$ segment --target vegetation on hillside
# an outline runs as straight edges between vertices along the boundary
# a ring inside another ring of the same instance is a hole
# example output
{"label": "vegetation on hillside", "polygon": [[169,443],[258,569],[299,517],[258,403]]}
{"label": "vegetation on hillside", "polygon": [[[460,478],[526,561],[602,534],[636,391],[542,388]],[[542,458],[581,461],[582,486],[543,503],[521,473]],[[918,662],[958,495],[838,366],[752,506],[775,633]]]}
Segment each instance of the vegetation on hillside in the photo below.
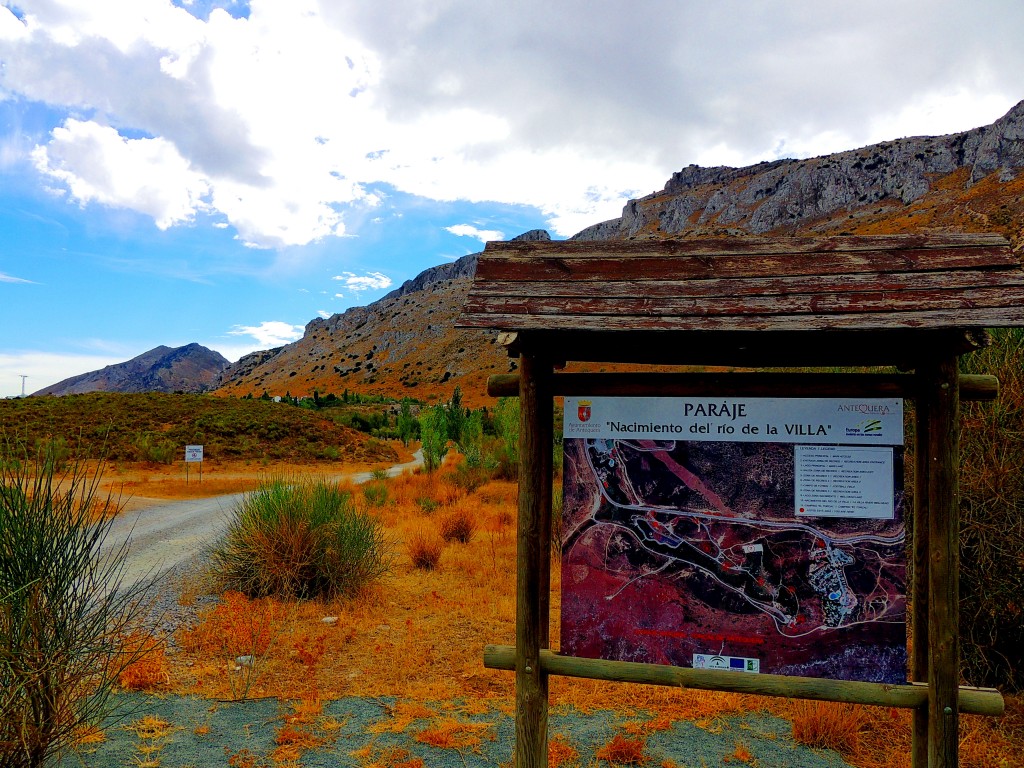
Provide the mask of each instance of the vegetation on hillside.
{"label": "vegetation on hillside", "polygon": [[59,397],[33,397],[0,401],[0,433],[29,446],[52,442],[64,457],[167,463],[182,460],[185,444],[204,444],[204,460],[247,459],[288,459],[298,461],[390,462],[398,458],[391,446],[369,438],[315,411],[266,400],[225,398],[203,395],[148,393],[138,394],[94,393]]}

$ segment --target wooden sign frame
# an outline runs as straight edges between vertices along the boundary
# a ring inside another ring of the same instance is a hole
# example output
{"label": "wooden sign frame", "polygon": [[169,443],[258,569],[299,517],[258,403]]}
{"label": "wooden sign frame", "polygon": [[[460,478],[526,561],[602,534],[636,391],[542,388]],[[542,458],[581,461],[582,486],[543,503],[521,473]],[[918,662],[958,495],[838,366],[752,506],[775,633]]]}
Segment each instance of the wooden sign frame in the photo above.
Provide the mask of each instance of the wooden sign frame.
{"label": "wooden sign frame", "polygon": [[[487,646],[484,666],[516,672],[516,768],[547,766],[548,679],[551,674],[906,708],[913,709],[913,768],[955,768],[958,764],[959,712],[999,716],[1005,707],[999,691],[959,686],[959,401],[994,399],[999,385],[992,377],[958,375],[958,357],[986,344],[985,326],[1024,325],[1024,305],[1001,297],[1000,284],[1011,294],[1024,284],[1024,274],[1004,239],[991,236],[893,236],[881,238],[814,238],[572,243],[490,243],[482,257],[459,326],[498,329],[510,355],[519,359],[519,375],[490,378],[489,395],[519,395],[520,414],[516,646]],[[901,397],[915,404],[915,477],[910,624],[913,641],[909,685],[744,674],[560,656],[549,649],[553,416],[556,395],[679,396],[712,394],[717,396],[830,397]],[[567,361],[745,367],[802,367],[807,373],[555,373]],[[831,367],[892,366],[909,373],[831,373]],[[831,275],[821,287],[811,278],[819,264]],[[734,296],[725,309],[716,295]]]}

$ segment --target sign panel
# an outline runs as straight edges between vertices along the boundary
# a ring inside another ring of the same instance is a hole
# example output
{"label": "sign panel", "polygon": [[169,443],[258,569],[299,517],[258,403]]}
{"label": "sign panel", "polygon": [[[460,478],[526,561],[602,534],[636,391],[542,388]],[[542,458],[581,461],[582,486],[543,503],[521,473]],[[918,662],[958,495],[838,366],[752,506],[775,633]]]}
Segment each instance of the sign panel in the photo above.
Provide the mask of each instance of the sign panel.
{"label": "sign panel", "polygon": [[188,463],[203,462],[203,445],[187,445],[185,448],[185,462]]}
{"label": "sign panel", "polygon": [[906,564],[903,516],[903,407],[900,399],[804,398],[565,398],[561,652],[568,655],[736,671],[896,683],[906,682]]}

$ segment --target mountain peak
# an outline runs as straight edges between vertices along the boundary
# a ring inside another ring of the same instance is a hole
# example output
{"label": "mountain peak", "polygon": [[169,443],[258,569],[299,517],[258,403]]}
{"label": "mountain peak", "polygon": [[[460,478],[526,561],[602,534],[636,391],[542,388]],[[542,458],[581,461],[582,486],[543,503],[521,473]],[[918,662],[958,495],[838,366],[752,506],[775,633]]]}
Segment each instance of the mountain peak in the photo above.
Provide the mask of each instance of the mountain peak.
{"label": "mountain peak", "polygon": [[125,392],[200,392],[209,390],[217,386],[221,372],[229,365],[229,361],[219,353],[196,343],[191,343],[182,347],[174,348],[161,345],[126,362],[107,366],[102,369],[69,378],[33,393],[35,395],[56,395],[79,394],[96,391]]}

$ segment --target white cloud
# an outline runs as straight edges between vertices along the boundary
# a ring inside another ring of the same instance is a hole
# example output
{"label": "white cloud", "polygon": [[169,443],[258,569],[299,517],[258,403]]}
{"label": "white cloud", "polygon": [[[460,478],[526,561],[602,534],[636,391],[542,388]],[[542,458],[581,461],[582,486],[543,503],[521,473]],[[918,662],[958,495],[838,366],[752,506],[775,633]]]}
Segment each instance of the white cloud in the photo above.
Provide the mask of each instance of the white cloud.
{"label": "white cloud", "polygon": [[491,241],[504,240],[505,238],[502,232],[495,230],[482,230],[471,225],[462,224],[445,227],[448,232],[458,236],[466,236],[475,238],[484,243]]}
{"label": "white cloud", "polygon": [[325,310],[318,310],[317,313],[318,316],[323,319],[329,319],[333,314]]}
{"label": "white cloud", "polygon": [[[345,272],[340,275],[334,276],[332,279],[343,282],[350,291],[357,292],[368,290],[381,290],[386,289],[392,285],[392,280],[387,276],[379,272],[370,272],[364,275],[360,276],[350,272]],[[342,297],[342,294],[336,294],[336,297]]]}
{"label": "white cloud", "polygon": [[346,234],[346,211],[379,203],[369,189],[378,182],[431,199],[531,205],[541,209],[553,230],[564,235],[619,214],[626,199],[659,189],[672,172],[692,162],[742,165],[783,155],[806,156],[911,134],[952,132],[992,122],[1022,97],[1018,75],[1024,68],[1024,5],[1015,0],[989,0],[984,13],[959,0],[865,1],[855,5],[802,0],[752,5],[748,2],[622,4],[536,0],[512,4],[498,0],[392,0],[382,3],[252,0],[247,19],[214,9],[204,21],[165,0],[22,0],[22,19],[0,6],[0,91],[67,111],[69,117],[36,152],[38,166],[76,202],[133,208],[165,228],[189,222],[204,210],[224,218],[245,243],[258,247],[294,246]]}
{"label": "white cloud", "polygon": [[163,138],[124,139],[114,129],[94,123],[70,119],[52,133],[51,143],[34,149],[33,158],[39,171],[66,184],[71,196],[82,203],[96,202],[119,208],[129,208],[151,216],[160,230],[191,220],[196,211],[204,207],[203,198],[210,190],[207,181],[193,170],[172,144]]}
{"label": "white cloud", "polygon": [[264,321],[255,326],[236,325],[227,333],[232,336],[251,336],[263,348],[281,346],[300,339],[304,332],[304,326],[291,324],[281,321]]}
{"label": "white cloud", "polygon": [[12,276],[2,272],[0,272],[0,282],[12,283],[29,284],[34,284],[34,281],[29,280]]}

